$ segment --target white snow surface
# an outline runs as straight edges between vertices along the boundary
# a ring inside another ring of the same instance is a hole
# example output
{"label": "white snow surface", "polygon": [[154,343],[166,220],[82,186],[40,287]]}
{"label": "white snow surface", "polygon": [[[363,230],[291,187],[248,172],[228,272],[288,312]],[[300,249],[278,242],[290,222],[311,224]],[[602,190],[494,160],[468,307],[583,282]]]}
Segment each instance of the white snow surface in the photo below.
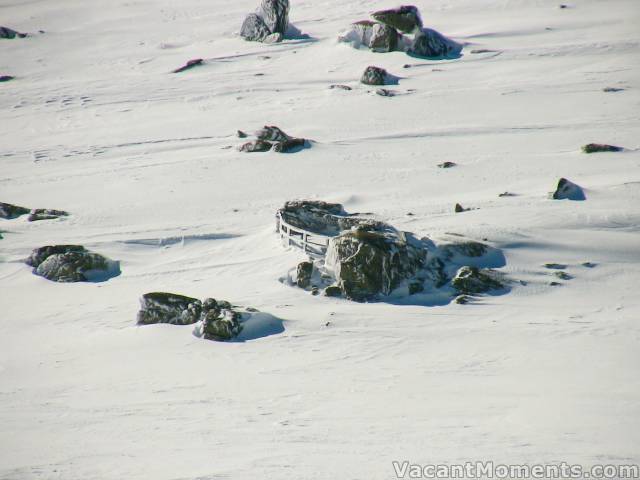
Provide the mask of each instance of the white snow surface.
{"label": "white snow surface", "polygon": [[[31,207],[69,210],[72,216],[52,221],[0,220],[0,479],[392,479],[392,460],[436,464],[488,459],[500,463],[640,463],[640,127],[640,3],[636,0],[575,0],[562,10],[556,0],[419,0],[424,23],[466,46],[460,59],[428,62],[399,53],[376,54],[337,43],[339,33],[374,10],[396,6],[388,1],[292,0],[290,20],[313,38],[270,45],[246,42],[236,36],[245,14],[254,11],[257,0],[144,0],[103,2],[72,0],[0,0],[2,25],[35,34],[25,39],[0,40],[0,73],[17,79],[0,85],[0,201]],[[350,212],[373,212],[398,228],[437,240],[451,231],[502,249],[508,264],[500,269],[516,282],[508,295],[482,297],[470,305],[363,304],[311,295],[278,280],[304,256],[279,244],[273,215],[285,201],[306,198],[340,202]],[[136,326],[139,296],[157,290],[226,300],[263,311],[270,325],[252,325],[244,341],[221,343],[195,338],[192,326]],[[34,247],[75,242],[119,262],[123,274],[102,283],[58,284],[36,276],[21,261]],[[266,124],[314,141],[313,147],[293,154],[237,152],[236,129],[253,132]],[[378,65],[401,78],[394,98],[381,97],[357,81],[367,65]],[[561,176],[585,188],[586,201],[553,201],[548,196]],[[593,142],[624,146],[620,153],[582,154],[579,146]],[[573,278],[554,288],[547,262],[563,263]],[[179,74],[167,73],[193,58],[204,58],[204,65]],[[352,92],[327,88],[336,83],[351,85]],[[444,160],[458,163],[454,169],[436,168]],[[473,210],[455,215],[455,202]],[[498,51],[470,54],[472,48]],[[625,89],[605,94],[605,86]],[[498,198],[506,190],[518,196]]]}

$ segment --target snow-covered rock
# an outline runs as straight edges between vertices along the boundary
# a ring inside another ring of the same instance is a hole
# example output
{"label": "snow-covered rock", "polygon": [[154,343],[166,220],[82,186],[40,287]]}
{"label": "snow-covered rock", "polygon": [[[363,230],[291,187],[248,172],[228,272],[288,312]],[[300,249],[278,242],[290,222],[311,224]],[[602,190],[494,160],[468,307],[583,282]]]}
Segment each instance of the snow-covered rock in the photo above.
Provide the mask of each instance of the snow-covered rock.
{"label": "snow-covered rock", "polygon": [[7,219],[13,219],[30,212],[30,209],[23,207],[7,203],[0,202],[0,218]]}
{"label": "snow-covered rock", "polygon": [[247,40],[271,43],[277,42],[283,39],[288,27],[289,4],[289,0],[262,0],[261,4],[256,13],[249,14],[245,19],[241,28],[240,35]]}
{"label": "snow-covered rock", "polygon": [[582,188],[578,185],[572,182],[565,178],[561,178],[558,182],[557,187],[555,191],[552,196],[553,199],[560,200],[565,199],[577,201],[585,200],[586,197]]}
{"label": "snow-covered rock", "polygon": [[63,283],[76,282],[99,281],[116,276],[120,273],[118,262],[112,261],[101,255],[89,251],[78,245],[57,245],[41,247],[33,251],[26,263],[34,268],[34,274],[41,276],[49,280]]}
{"label": "snow-covered rock", "polygon": [[432,29],[426,28],[421,28],[415,35],[412,44],[408,51],[409,54],[414,56],[432,58],[442,58],[451,57],[459,55],[463,47],[462,45],[446,37],[440,33]]}
{"label": "snow-covered rock", "polygon": [[482,269],[472,266],[463,266],[458,271],[452,281],[452,286],[462,294],[480,294],[495,290],[499,290],[505,287],[495,272],[488,269]]}

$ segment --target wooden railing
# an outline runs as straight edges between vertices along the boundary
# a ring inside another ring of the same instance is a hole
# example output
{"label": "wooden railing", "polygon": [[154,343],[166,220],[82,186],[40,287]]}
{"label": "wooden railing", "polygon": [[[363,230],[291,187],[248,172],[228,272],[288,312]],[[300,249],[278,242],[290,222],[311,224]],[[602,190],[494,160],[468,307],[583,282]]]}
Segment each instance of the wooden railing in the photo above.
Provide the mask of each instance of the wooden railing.
{"label": "wooden railing", "polygon": [[327,250],[330,237],[302,229],[291,225],[284,221],[280,212],[276,214],[277,220],[277,230],[280,235],[282,241],[285,246],[293,246],[302,250],[309,255],[315,257],[324,257]]}

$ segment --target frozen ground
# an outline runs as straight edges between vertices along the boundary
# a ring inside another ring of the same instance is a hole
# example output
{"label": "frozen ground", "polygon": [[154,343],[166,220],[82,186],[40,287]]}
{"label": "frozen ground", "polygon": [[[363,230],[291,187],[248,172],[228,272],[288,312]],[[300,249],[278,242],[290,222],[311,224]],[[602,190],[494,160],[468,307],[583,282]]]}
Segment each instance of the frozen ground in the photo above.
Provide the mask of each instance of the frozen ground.
{"label": "frozen ground", "polygon": [[[17,78],[0,86],[0,200],[25,206],[65,209],[73,216],[55,222],[0,221],[0,479],[392,479],[394,459],[421,463],[493,460],[500,462],[640,463],[640,169],[640,5],[637,0],[577,0],[561,10],[555,0],[418,1],[426,24],[468,45],[458,61],[419,61],[402,53],[376,54],[352,49],[335,41],[340,30],[374,10],[395,5],[385,1],[292,0],[292,21],[313,39],[266,46],[236,38],[244,14],[256,6],[257,0],[161,1],[0,0],[2,24],[22,31],[47,33],[20,40],[0,40],[0,72]],[[505,252],[508,274],[527,283],[504,296],[484,298],[475,304],[435,307],[356,303],[311,296],[277,281],[302,255],[282,248],[274,232],[274,213],[287,199],[312,198],[342,202],[349,211],[371,211],[400,228],[437,239],[449,231],[488,241]],[[134,325],[140,294],[161,289],[201,298],[211,296],[258,308],[282,319],[284,331],[245,342],[223,344],[195,339],[190,327]],[[33,275],[20,261],[35,247],[55,243],[78,243],[121,262],[122,275],[101,284],[56,284]],[[273,123],[291,134],[316,140],[314,147],[295,154],[240,154],[235,129],[252,130]],[[356,81],[369,63],[402,77],[393,98],[378,97]],[[586,188],[586,202],[552,201],[546,195],[563,175]],[[584,155],[578,147],[591,141],[626,146],[622,153]],[[574,279],[552,288],[546,262],[565,263]],[[167,72],[198,56],[206,65],[174,76]],[[455,202],[479,209],[454,215]],[[334,82],[353,86],[350,92],[327,89]],[[460,164],[454,169],[436,168],[444,160]],[[493,49],[502,53],[470,54],[471,49]],[[603,93],[605,87],[625,88],[617,93]],[[518,196],[497,198],[506,189]]]}

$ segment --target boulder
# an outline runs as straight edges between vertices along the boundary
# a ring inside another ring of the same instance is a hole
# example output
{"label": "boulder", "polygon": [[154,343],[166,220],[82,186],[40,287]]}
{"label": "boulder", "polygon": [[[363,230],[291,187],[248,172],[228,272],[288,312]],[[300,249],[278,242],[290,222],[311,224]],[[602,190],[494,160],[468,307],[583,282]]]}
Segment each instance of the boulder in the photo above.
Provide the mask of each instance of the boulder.
{"label": "boulder", "polygon": [[440,248],[447,259],[457,255],[474,258],[481,257],[487,253],[489,247],[485,244],[474,241],[466,241],[462,242],[458,242],[444,245],[440,247]]}
{"label": "boulder", "polygon": [[51,255],[68,253],[71,252],[88,252],[82,245],[55,245],[53,246],[45,246],[34,249],[30,255],[25,261],[26,264],[36,268],[47,259]]}
{"label": "boulder", "polygon": [[461,204],[457,203],[456,203],[454,208],[454,212],[457,213],[461,213],[467,211]]}
{"label": "boulder", "polygon": [[0,82],[7,82],[14,79],[15,77],[8,75],[1,75],[0,78]]}
{"label": "boulder", "polygon": [[250,14],[246,17],[241,28],[240,35],[247,40],[271,43],[282,41],[288,28],[289,0],[262,0],[260,7],[256,13]]}
{"label": "boulder", "polygon": [[496,273],[490,270],[469,266],[463,266],[458,271],[452,281],[452,286],[462,294],[476,294],[485,293],[494,290],[498,290],[504,288]]}
{"label": "boulder", "polygon": [[263,19],[259,15],[252,13],[246,17],[241,27],[240,34],[245,40],[262,42],[272,33],[267,26]]}
{"label": "boulder", "polygon": [[408,52],[411,55],[420,57],[433,58],[451,57],[459,55],[463,46],[434,30],[425,28],[415,34],[412,44]]}
{"label": "boulder", "polygon": [[198,299],[176,294],[161,292],[154,292],[143,295],[140,301],[141,307],[137,317],[137,324],[144,325],[164,323],[178,325],[186,325],[193,324],[199,321],[202,309],[202,303]]}
{"label": "boulder", "polygon": [[260,140],[278,142],[282,142],[288,140],[292,138],[281,129],[276,126],[265,126],[254,135]]}
{"label": "boulder", "polygon": [[325,288],[324,293],[325,296],[330,297],[341,297],[342,295],[342,291],[340,287],[333,285]]}
{"label": "boulder", "polygon": [[437,165],[439,168],[443,168],[443,169],[455,167],[457,164],[453,162],[449,161],[446,161]]}
{"label": "boulder", "polygon": [[374,222],[370,220],[355,216],[351,216],[346,213],[341,204],[310,200],[288,201],[284,207],[278,211],[283,220],[290,225],[311,232],[327,236],[333,236],[338,234],[344,230],[348,230],[362,223],[370,224],[374,223],[380,226],[385,225],[381,222]]}
{"label": "boulder", "polygon": [[392,27],[404,33],[412,33],[416,30],[422,28],[422,21],[417,7],[413,6],[402,6],[397,8],[378,11],[373,13],[372,16],[377,21]]}
{"label": "boulder", "polygon": [[[230,340],[237,336],[242,330],[242,326],[240,322],[242,315],[231,307],[233,306],[227,301],[217,301],[212,298],[206,298],[202,304],[202,308],[199,325],[196,329],[195,334],[209,340],[223,341]],[[250,310],[256,311],[254,308]]]}
{"label": "boulder", "polygon": [[585,200],[586,197],[582,188],[576,184],[570,181],[565,178],[561,178],[558,182],[557,187],[551,198],[558,200],[565,199],[577,201]]}
{"label": "boulder", "polygon": [[361,78],[361,83],[368,85],[381,86],[386,84],[388,79],[388,74],[386,70],[382,68],[374,66],[368,66],[364,72]]}
{"label": "boulder", "polygon": [[592,143],[583,146],[582,151],[587,154],[601,152],[619,152],[623,150],[623,148],[618,146],[611,145],[605,144],[598,144]]}
{"label": "boulder", "polygon": [[27,36],[27,34],[18,32],[10,28],[0,26],[0,39],[13,39],[17,37],[19,38],[23,38]]}
{"label": "boulder", "polygon": [[284,37],[287,30],[289,19],[289,0],[262,0],[261,5],[258,11],[258,15],[262,18],[265,24],[271,33],[277,33]]}
{"label": "boulder", "polygon": [[30,212],[30,209],[24,207],[18,206],[11,204],[0,202],[0,218],[7,219],[13,219]]}
{"label": "boulder", "polygon": [[391,52],[397,50],[399,37],[396,29],[390,26],[382,24],[374,24],[371,30],[371,37],[368,45],[371,50],[375,52],[382,53]]}
{"label": "boulder", "polygon": [[297,285],[301,288],[305,289],[309,287],[311,283],[311,279],[313,272],[313,263],[308,261],[299,263],[297,267],[296,280]]}
{"label": "boulder", "polygon": [[94,274],[99,274],[106,275],[110,269],[108,259],[98,254],[85,251],[86,252],[70,252],[50,255],[36,268],[34,273],[49,280],[63,283],[72,282],[82,282],[91,281]]}
{"label": "boulder", "polygon": [[326,265],[333,273],[338,285],[348,299],[363,301],[375,299],[379,295],[388,295],[404,280],[416,274],[426,264],[426,251],[408,234],[396,231],[390,227],[382,228],[374,224],[368,225],[363,223],[354,228],[330,239],[326,260]]}

